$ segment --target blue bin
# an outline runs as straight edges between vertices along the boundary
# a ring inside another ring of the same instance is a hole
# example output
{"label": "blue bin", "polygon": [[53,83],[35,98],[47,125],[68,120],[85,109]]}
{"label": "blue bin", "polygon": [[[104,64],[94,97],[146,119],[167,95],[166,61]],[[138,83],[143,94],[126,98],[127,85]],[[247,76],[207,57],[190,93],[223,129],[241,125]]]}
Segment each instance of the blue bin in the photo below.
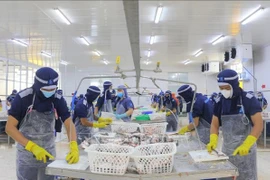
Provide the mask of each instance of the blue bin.
{"label": "blue bin", "polygon": [[154,112],[152,111],[143,111],[142,114],[146,115],[151,114]]}

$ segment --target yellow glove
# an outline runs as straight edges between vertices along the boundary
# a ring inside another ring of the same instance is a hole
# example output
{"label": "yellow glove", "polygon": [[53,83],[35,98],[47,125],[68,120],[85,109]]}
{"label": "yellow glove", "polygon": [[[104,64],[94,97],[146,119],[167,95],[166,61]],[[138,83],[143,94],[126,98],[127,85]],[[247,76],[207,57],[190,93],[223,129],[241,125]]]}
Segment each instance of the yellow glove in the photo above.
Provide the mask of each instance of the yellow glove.
{"label": "yellow glove", "polygon": [[79,160],[79,152],[78,145],[76,141],[71,141],[70,144],[70,151],[66,157],[66,162],[67,160],[68,164],[73,164],[78,162]]}
{"label": "yellow glove", "polygon": [[99,123],[93,123],[93,128],[103,128],[107,127],[107,123],[103,122]]}
{"label": "yellow glove", "polygon": [[47,161],[47,159],[54,159],[54,157],[43,148],[39,146],[33,142],[32,141],[28,141],[27,146],[26,144],[25,149],[34,154],[34,155],[36,159],[36,160],[41,161],[43,161],[45,164]]}
{"label": "yellow glove", "polygon": [[103,122],[107,124],[111,124],[112,122],[112,118],[105,118],[101,117],[98,119],[98,123],[103,123]]}
{"label": "yellow glove", "polygon": [[170,116],[171,114],[171,112],[166,112],[166,116]]}
{"label": "yellow glove", "polygon": [[234,151],[233,156],[237,155],[238,153],[241,157],[242,156],[248,155],[250,149],[257,140],[257,138],[251,135],[249,135],[243,143]]}
{"label": "yellow glove", "polygon": [[178,133],[178,134],[183,135],[187,132],[191,132],[190,131],[188,128],[188,126],[186,126],[182,128],[181,129]]}
{"label": "yellow glove", "polygon": [[216,134],[211,134],[210,137],[210,141],[207,145],[207,149],[210,154],[214,148],[215,149],[216,149],[218,142],[218,135]]}

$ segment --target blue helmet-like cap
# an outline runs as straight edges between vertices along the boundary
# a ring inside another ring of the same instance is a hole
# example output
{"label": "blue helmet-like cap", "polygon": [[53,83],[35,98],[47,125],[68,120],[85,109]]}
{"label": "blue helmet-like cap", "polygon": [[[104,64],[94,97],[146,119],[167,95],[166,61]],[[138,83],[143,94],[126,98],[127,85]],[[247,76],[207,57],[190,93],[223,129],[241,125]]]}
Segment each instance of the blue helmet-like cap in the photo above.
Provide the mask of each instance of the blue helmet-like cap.
{"label": "blue helmet-like cap", "polygon": [[12,94],[15,94],[13,95],[17,94],[17,90],[15,88],[12,92]]}
{"label": "blue helmet-like cap", "polygon": [[226,69],[222,71],[218,74],[217,79],[217,81],[219,86],[230,85],[233,91],[233,96],[235,96],[239,95],[240,92],[239,81],[238,75],[236,71],[230,69]]}
{"label": "blue helmet-like cap", "polygon": [[86,92],[85,96],[87,100],[87,102],[91,103],[100,95],[101,91],[97,86],[89,86],[88,90],[87,88],[87,94]]}
{"label": "blue helmet-like cap", "polygon": [[124,97],[128,97],[127,88],[125,85],[120,85],[116,88],[119,90],[123,90],[124,92]]}
{"label": "blue helmet-like cap", "polygon": [[110,88],[111,85],[112,87],[112,83],[109,81],[105,81],[103,84],[104,91]]}
{"label": "blue helmet-like cap", "polygon": [[58,89],[57,92],[58,94],[63,95],[63,90],[62,89]]}
{"label": "blue helmet-like cap", "polygon": [[182,97],[186,102],[191,102],[193,98],[194,94],[194,92],[191,87],[190,85],[184,85],[180,87],[179,87],[177,91],[178,95]]}

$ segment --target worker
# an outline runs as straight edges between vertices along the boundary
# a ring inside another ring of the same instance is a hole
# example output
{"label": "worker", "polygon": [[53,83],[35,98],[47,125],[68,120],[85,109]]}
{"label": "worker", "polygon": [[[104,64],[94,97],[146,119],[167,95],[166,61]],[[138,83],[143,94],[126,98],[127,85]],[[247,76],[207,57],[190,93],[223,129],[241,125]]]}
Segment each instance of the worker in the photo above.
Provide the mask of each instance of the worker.
{"label": "worker", "polygon": [[157,112],[161,111],[164,103],[164,93],[165,92],[161,91],[158,96],[157,101],[156,110]]}
{"label": "worker", "polygon": [[14,89],[11,94],[7,97],[6,101],[6,105],[8,109],[10,109],[12,102],[14,99],[17,93],[17,91],[18,90]]}
{"label": "worker", "polygon": [[116,98],[117,100],[116,92],[113,88],[111,94],[111,96],[112,100],[111,98],[112,102],[112,106],[114,112],[116,109]]}
{"label": "worker", "polygon": [[79,100],[79,101],[76,105],[74,113],[73,120],[74,120],[77,134],[77,140],[78,144],[80,144],[85,140],[86,140],[91,137],[91,131],[92,127],[95,128],[104,128],[113,121],[111,120],[113,119],[105,118],[100,118],[99,117],[98,122],[94,122],[94,116],[93,111],[94,113],[94,108],[93,104],[97,99],[99,96],[101,92],[99,88],[95,86],[89,86],[86,93],[84,98]]}
{"label": "worker", "polygon": [[[55,137],[56,135],[56,134],[61,132],[62,130],[62,124],[61,117],[56,117],[55,126]],[[63,96],[63,90],[61,89],[59,89],[55,92],[58,94],[62,96]]]}
{"label": "worker", "polygon": [[156,108],[157,102],[157,98],[158,98],[157,94],[153,94],[151,97],[151,106],[152,108]]}
{"label": "worker", "polygon": [[219,130],[219,127],[222,126],[223,142],[222,151],[229,157],[229,161],[237,167],[239,172],[238,180],[257,180],[257,172],[256,157],[257,147],[256,142],[260,135],[263,129],[263,124],[261,112],[262,110],[258,101],[254,96],[244,91],[239,87],[238,74],[234,70],[226,69],[219,73],[217,77],[218,84],[222,95],[221,97],[216,99],[211,127],[210,143],[207,146],[208,151],[210,152],[217,147]]}
{"label": "worker", "polygon": [[97,103],[95,107],[94,113],[96,117],[100,117],[101,113],[101,111],[106,112],[111,112],[112,114],[113,110],[112,103],[112,99],[110,90],[112,89],[112,83],[110,81],[106,81],[103,83],[103,87],[104,89],[101,96],[98,99]]}
{"label": "worker", "polygon": [[177,131],[178,125],[178,121],[176,113],[177,113],[177,104],[175,100],[174,98],[173,100],[172,94],[170,90],[166,91],[165,93],[163,107],[162,109],[166,111],[166,115],[167,127],[166,131],[169,132]]}
{"label": "worker", "polygon": [[181,96],[177,96],[176,98],[178,99],[179,103],[179,113],[181,116],[183,109],[183,100]]}
{"label": "worker", "polygon": [[57,114],[62,120],[66,128],[68,137],[70,141],[69,145],[70,150],[65,160],[70,164],[77,163],[79,159],[79,152],[76,140],[76,132],[75,127],[70,116],[66,102],[62,96],[58,94],[55,94],[57,87],[59,77],[57,72],[48,67],[44,67],[37,70],[35,76],[34,83],[32,87],[22,90],[15,98],[12,104],[11,108],[8,112],[9,114],[6,127],[6,133],[18,142],[17,147],[17,157],[16,161],[17,177],[18,180],[29,180],[40,179],[53,180],[54,176],[45,175],[45,169],[48,164],[52,162],[56,153],[55,150],[54,136],[55,114]]}
{"label": "worker", "polygon": [[262,92],[258,92],[257,94],[257,98],[260,104],[263,111],[267,108],[268,103],[264,96]]}
{"label": "worker", "polygon": [[200,141],[206,144],[209,143],[210,129],[211,122],[212,120],[213,110],[213,106],[212,102],[209,101],[208,98],[200,93],[196,93],[193,107],[191,110],[192,101],[195,93],[189,85],[182,85],[178,90],[178,94],[187,102],[188,102],[187,108],[187,112],[192,112],[190,113],[192,120],[193,121],[189,123],[189,125],[183,127],[179,132],[179,134],[184,134],[195,129],[196,126],[198,133]]}
{"label": "worker", "polygon": [[210,97],[209,99],[212,103],[214,106],[215,99],[219,96],[218,93],[214,92],[213,92]]}
{"label": "worker", "polygon": [[127,122],[131,121],[131,116],[134,110],[134,105],[132,101],[129,97],[128,95],[126,86],[122,85],[119,85],[117,89],[117,95],[119,99],[116,106],[116,112],[115,116],[117,120],[121,119],[125,122]]}

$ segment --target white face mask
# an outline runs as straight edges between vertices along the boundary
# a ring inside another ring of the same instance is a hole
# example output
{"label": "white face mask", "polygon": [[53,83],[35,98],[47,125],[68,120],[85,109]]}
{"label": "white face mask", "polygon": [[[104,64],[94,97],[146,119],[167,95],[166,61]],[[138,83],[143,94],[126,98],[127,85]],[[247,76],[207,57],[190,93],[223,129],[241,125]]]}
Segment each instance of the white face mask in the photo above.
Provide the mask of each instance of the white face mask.
{"label": "white face mask", "polygon": [[222,95],[227,99],[232,97],[232,91],[230,90],[221,90]]}

